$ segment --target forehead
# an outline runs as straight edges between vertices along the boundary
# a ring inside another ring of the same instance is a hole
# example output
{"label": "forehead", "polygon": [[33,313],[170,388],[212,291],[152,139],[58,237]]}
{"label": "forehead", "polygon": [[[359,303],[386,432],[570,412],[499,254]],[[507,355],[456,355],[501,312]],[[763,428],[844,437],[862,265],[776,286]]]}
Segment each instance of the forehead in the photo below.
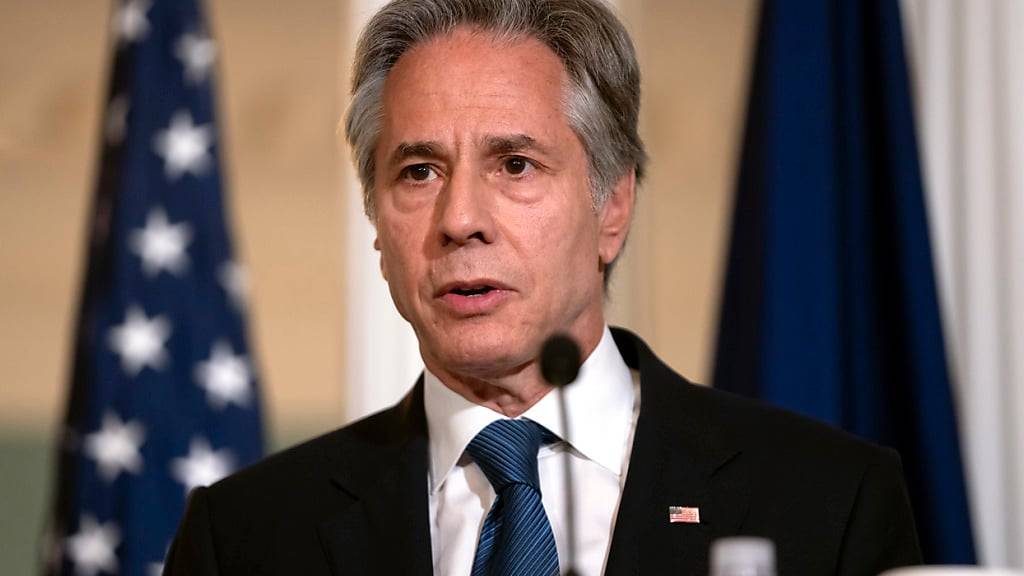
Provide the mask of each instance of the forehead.
{"label": "forehead", "polygon": [[551,131],[567,124],[564,112],[564,98],[567,76],[562,62],[552,50],[535,38],[500,39],[488,32],[461,27],[450,33],[419,44],[405,53],[389,73],[383,94],[384,115],[382,132],[400,140],[421,139],[420,131],[431,131],[434,138],[466,129],[481,131],[528,133],[537,138],[551,136]]}

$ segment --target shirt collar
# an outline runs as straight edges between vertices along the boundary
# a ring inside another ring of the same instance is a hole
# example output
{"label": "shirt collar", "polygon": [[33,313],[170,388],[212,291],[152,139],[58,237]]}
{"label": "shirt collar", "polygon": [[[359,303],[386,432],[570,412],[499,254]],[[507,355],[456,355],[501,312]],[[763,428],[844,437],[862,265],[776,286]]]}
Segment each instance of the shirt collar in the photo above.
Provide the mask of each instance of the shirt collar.
{"label": "shirt collar", "polygon": [[[577,380],[565,390],[572,447],[584,457],[593,461],[617,475],[621,474],[623,459],[632,424],[634,390],[630,372],[615,344],[609,329],[605,326],[603,335],[598,345],[582,365]],[[469,443],[485,426],[505,416],[497,412],[471,402],[448,388],[429,370],[425,370],[424,402],[428,428],[430,457],[430,491],[437,492]],[[561,438],[565,437],[559,414],[558,395],[553,393],[545,396],[521,416],[539,423]]]}

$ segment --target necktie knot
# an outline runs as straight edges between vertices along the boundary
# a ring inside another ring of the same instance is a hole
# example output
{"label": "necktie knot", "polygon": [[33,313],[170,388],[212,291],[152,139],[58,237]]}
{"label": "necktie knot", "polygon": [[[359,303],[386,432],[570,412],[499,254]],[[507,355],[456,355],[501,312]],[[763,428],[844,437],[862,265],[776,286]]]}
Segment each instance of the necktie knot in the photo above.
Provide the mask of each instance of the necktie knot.
{"label": "necktie knot", "polygon": [[525,484],[540,492],[537,459],[538,450],[551,434],[542,426],[529,420],[518,420],[502,419],[492,423],[477,434],[467,447],[467,451],[484,473],[496,492],[500,492],[510,484]]}

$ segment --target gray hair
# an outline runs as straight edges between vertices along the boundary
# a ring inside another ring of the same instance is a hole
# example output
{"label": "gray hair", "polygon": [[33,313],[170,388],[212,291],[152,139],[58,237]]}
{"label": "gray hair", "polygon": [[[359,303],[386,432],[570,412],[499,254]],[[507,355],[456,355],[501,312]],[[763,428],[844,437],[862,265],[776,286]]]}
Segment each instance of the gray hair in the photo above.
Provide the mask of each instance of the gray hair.
{"label": "gray hair", "polygon": [[374,155],[381,127],[383,90],[388,73],[403,54],[417,44],[449,33],[461,25],[489,32],[504,40],[532,37],[544,43],[561,59],[570,80],[564,104],[568,122],[579,138],[588,156],[591,193],[595,209],[605,203],[619,179],[633,169],[638,182],[643,175],[646,156],[637,128],[640,102],[639,69],[630,37],[611,10],[600,0],[393,0],[376,13],[362,32],[356,48],[351,89],[352,99],[345,121],[345,132],[363,188],[364,209],[372,221],[375,217],[374,184]]}

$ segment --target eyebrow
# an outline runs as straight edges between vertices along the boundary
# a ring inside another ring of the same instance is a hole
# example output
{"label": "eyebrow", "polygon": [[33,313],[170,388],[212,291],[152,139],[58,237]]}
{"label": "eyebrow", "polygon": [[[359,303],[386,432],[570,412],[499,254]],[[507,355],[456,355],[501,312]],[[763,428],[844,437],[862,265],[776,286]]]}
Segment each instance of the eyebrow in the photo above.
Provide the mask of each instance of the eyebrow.
{"label": "eyebrow", "polygon": [[525,134],[511,134],[513,135],[495,136],[488,136],[484,138],[483,143],[487,151],[492,155],[497,155],[514,153],[534,149],[544,152],[545,150],[535,139]]}
{"label": "eyebrow", "polygon": [[416,142],[400,143],[390,157],[390,164],[397,164],[409,158],[437,158],[441,157],[441,147],[438,142],[430,141],[418,141]]}

